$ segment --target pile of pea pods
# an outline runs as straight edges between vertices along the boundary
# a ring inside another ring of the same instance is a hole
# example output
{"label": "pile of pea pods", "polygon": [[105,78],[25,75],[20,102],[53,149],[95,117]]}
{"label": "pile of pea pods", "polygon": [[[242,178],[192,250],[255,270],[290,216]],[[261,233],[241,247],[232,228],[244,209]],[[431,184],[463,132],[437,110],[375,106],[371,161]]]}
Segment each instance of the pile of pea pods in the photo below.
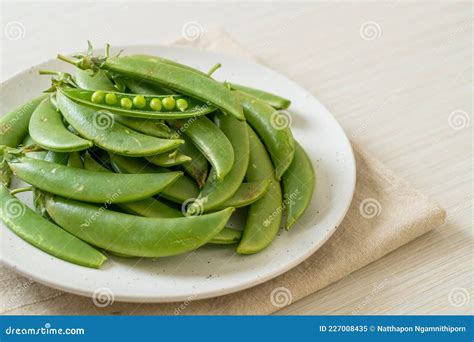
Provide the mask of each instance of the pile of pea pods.
{"label": "pile of pea pods", "polygon": [[[98,268],[105,262],[109,254],[121,257],[163,257],[187,253],[207,244],[228,245],[241,255],[258,253],[270,245],[277,235],[284,218],[286,231],[292,228],[308,207],[314,190],[315,177],[311,162],[302,148],[294,139],[289,125],[278,122],[291,104],[289,100],[262,90],[215,80],[212,76],[219,64],[206,73],[168,59],[149,55],[110,56],[108,46],[104,56],[93,56],[91,47],[87,54],[70,57],[58,55],[59,59],[77,67],[73,74],[43,70],[39,73],[52,78],[52,86],[40,96],[27,102],[0,118],[0,202],[0,219],[17,235],[32,245],[54,256],[79,265]],[[236,208],[246,215],[246,223],[241,229],[225,227]],[[25,205],[14,195],[23,191],[33,191],[34,210]],[[9,190],[12,174],[27,183],[27,187]]]}

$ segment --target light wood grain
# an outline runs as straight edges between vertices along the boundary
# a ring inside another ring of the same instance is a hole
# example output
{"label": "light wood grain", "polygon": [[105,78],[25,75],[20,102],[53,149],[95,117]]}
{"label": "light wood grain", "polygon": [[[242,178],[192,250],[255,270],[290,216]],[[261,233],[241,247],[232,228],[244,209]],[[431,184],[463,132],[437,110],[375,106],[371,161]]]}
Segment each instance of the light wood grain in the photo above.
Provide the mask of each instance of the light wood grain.
{"label": "light wood grain", "polygon": [[[196,20],[204,29],[214,24],[223,26],[250,51],[265,61],[269,66],[295,80],[318,97],[338,119],[350,137],[423,192],[433,198],[449,212],[447,224],[336,283],[280,311],[286,314],[472,314],[473,280],[473,199],[472,108],[473,76],[472,35],[473,15],[472,2],[425,2],[421,3],[389,2],[346,3],[330,2],[306,3],[225,3],[220,2],[179,4],[154,2],[143,3],[109,2],[79,3],[37,2],[32,3],[2,2],[1,80],[61,52],[71,52],[83,47],[88,38],[98,44],[167,43],[179,36],[185,23]],[[18,21],[24,28],[24,36],[17,40],[9,40],[4,31],[5,25]],[[370,20],[378,24],[380,35],[372,40],[363,39],[360,30]],[[470,123],[457,130],[450,126],[449,117],[455,110]],[[463,305],[455,306],[448,300],[460,287],[469,296]]]}

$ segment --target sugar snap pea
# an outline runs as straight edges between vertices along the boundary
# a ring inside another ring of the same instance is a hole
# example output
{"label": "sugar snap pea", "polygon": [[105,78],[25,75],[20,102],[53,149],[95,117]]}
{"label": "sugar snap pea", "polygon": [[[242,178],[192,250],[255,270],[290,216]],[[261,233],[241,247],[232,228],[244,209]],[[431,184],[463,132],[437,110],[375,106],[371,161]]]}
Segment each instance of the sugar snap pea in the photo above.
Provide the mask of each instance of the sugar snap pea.
{"label": "sugar snap pea", "polygon": [[29,134],[36,144],[46,149],[59,152],[70,152],[83,150],[89,148],[93,145],[91,141],[83,139],[72,133],[64,126],[61,114],[58,112],[49,99],[46,99],[40,103],[31,116],[29,123]]}
{"label": "sugar snap pea", "polygon": [[12,172],[4,156],[5,152],[9,149],[9,147],[5,145],[0,145],[0,185],[4,185],[8,187],[10,185],[12,176]]}
{"label": "sugar snap pea", "polygon": [[[70,88],[58,87],[57,92],[77,103],[98,110],[108,111],[112,113],[124,116],[146,119],[177,119],[194,117],[207,114],[215,110],[215,108],[193,98],[181,95],[141,95],[140,101],[136,101],[137,95],[125,93],[97,91],[93,91],[76,88]],[[183,109],[179,109],[176,105],[178,100],[184,100],[187,104],[187,108]],[[162,104],[166,101],[173,102],[173,106],[166,106]]]}
{"label": "sugar snap pea", "polygon": [[145,157],[146,160],[155,165],[163,167],[169,167],[186,163],[192,161],[192,158],[188,156],[183,154],[177,150],[169,153],[165,153],[153,156]]}
{"label": "sugar snap pea", "polygon": [[107,257],[86,243],[39,215],[29,208],[15,197],[11,195],[5,186],[0,185],[0,203],[2,210],[0,210],[0,218],[14,233],[30,244],[40,249],[49,254],[70,262],[80,265],[95,268],[99,268],[107,258]]}
{"label": "sugar snap pea", "polygon": [[67,164],[68,167],[80,168],[80,169],[84,168],[84,165],[81,156],[78,152],[73,152],[69,154],[69,156]]}
{"label": "sugar snap pea", "polygon": [[174,94],[171,90],[161,87],[147,83],[142,80],[125,79],[123,80],[124,82],[128,89],[129,88],[131,92],[137,94],[156,95],[160,95],[167,94],[165,95]]}
{"label": "sugar snap pea", "polygon": [[183,172],[174,172],[132,175],[124,174],[108,174],[69,167],[55,163],[18,156],[10,156],[9,165],[12,170],[15,174],[26,182],[44,191],[63,196],[79,200],[96,203],[113,203],[130,202],[150,197],[160,192],[179,178]]}
{"label": "sugar snap pea", "polygon": [[123,75],[127,78],[142,80],[168,88],[178,92],[198,99],[204,102],[209,102],[219,108],[241,120],[245,120],[240,103],[232,93],[223,85],[209,77],[163,61],[155,57],[145,58],[141,57],[127,56],[103,58],[91,57],[90,55],[78,56],[74,60],[58,54],[59,59],[73,64],[82,69],[103,69]]}
{"label": "sugar snap pea", "polygon": [[[121,209],[127,213],[137,215],[151,217],[159,217],[166,218],[179,217],[183,215],[180,212],[163,203],[156,200],[152,197],[144,199],[138,201],[122,203],[117,204]],[[113,172],[104,167],[96,161],[87,153],[86,153],[84,157],[84,167],[86,170],[102,172]]]}
{"label": "sugar snap pea", "polygon": [[63,115],[70,124],[84,137],[94,142],[94,144],[108,151],[119,154],[131,156],[142,156],[159,154],[176,148],[184,142],[179,139],[162,139],[142,134],[113,121],[112,117],[106,113],[102,112],[98,112],[88,107],[79,105],[65,96],[60,92],[57,93],[57,101],[60,109]]}
{"label": "sugar snap pea", "polygon": [[42,95],[34,99],[30,100],[9,112],[0,118],[0,145],[5,145],[11,147],[15,147],[19,145],[27,134],[28,132],[28,126],[31,115],[36,108],[48,95]]}
{"label": "sugar snap pea", "polygon": [[75,73],[75,81],[78,87],[85,90],[90,90],[94,91],[98,90],[107,91],[117,91],[117,89],[104,71],[100,70],[94,73],[90,70],[85,70],[77,69]]}
{"label": "sugar snap pea", "polygon": [[286,109],[290,106],[291,102],[290,100],[282,97],[262,90],[241,85],[233,83],[225,82],[231,89],[240,91],[255,97],[271,106],[276,109]]}
{"label": "sugar snap pea", "polygon": [[213,168],[205,185],[201,191],[196,202],[188,207],[188,214],[192,214],[195,210],[204,211],[209,211],[218,207],[237,192],[245,176],[249,160],[249,142],[247,126],[245,122],[238,120],[231,116],[218,113],[215,117],[216,124],[225,135],[230,142],[234,152],[234,163],[232,168],[224,179],[218,179],[215,168]]}
{"label": "sugar snap pea", "polygon": [[217,179],[222,180],[231,171],[234,161],[234,151],[231,143],[225,135],[211,120],[206,117],[199,117],[192,120],[168,120],[167,123],[180,132],[183,132],[194,144],[206,158],[214,168]]}
{"label": "sugar snap pea", "polygon": [[311,161],[301,146],[296,142],[296,149],[294,158],[290,166],[283,176],[282,180],[283,184],[285,202],[287,211],[285,228],[289,230],[301,216],[302,216],[309,205],[313,194],[315,183],[315,176]]}
{"label": "sugar snap pea", "polygon": [[176,218],[156,218],[142,217],[106,210],[94,220],[89,219],[98,211],[96,206],[55,196],[46,198],[46,209],[55,222],[72,234],[96,246],[113,252],[142,257],[160,257],[176,255],[191,251],[203,245],[209,241],[222,230],[234,210],[233,208],[228,208],[221,211],[201,216]]}
{"label": "sugar snap pea", "polygon": [[114,120],[119,123],[141,133],[160,138],[164,138],[168,139],[177,137],[164,122],[160,120],[148,119],[142,119],[117,115],[113,115]]}
{"label": "sugar snap pea", "polygon": [[265,103],[250,95],[237,91],[235,91],[242,103],[246,117],[249,123],[264,143],[271,157],[275,170],[277,180],[279,180],[291,163],[294,155],[295,146],[292,134],[285,116],[277,111],[273,108]]}
{"label": "sugar snap pea", "polygon": [[110,170],[94,159],[90,154],[91,153],[86,152],[83,157],[83,165],[84,169],[91,171],[102,172],[111,172],[111,170]]}
{"label": "sugar snap pea", "polygon": [[190,157],[192,160],[181,165],[186,173],[192,177],[196,182],[200,188],[203,186],[207,178],[209,170],[208,169],[208,163],[206,159],[202,153],[197,149],[189,138],[185,135],[181,135],[181,138],[186,142],[179,147],[179,151],[184,154]]}
{"label": "sugar snap pea", "polygon": [[231,207],[238,208],[247,206],[255,202],[261,198],[266,192],[271,182],[270,178],[265,180],[253,182],[246,182],[242,183],[235,194],[220,205],[219,208]]}
{"label": "sugar snap pea", "polygon": [[[110,159],[113,169],[117,172],[135,174],[145,173],[168,172],[167,170],[147,163],[144,159],[138,158],[132,158],[111,154],[110,155]],[[185,176],[182,176],[174,183],[163,190],[159,195],[167,199],[180,204],[188,199],[197,197],[199,192],[197,185],[189,178]]]}
{"label": "sugar snap pea", "polygon": [[242,238],[237,248],[238,254],[253,254],[262,250],[270,244],[278,233],[282,217],[282,195],[280,185],[276,179],[272,163],[263,143],[261,142],[254,131],[249,127],[250,154],[249,167],[247,171],[246,179],[249,181],[255,181],[270,180],[271,182],[267,191],[259,200],[250,205],[248,212],[247,220]]}
{"label": "sugar snap pea", "polygon": [[241,239],[242,235],[242,231],[226,227],[222,230],[209,241],[210,244],[222,245],[226,245],[238,243]]}

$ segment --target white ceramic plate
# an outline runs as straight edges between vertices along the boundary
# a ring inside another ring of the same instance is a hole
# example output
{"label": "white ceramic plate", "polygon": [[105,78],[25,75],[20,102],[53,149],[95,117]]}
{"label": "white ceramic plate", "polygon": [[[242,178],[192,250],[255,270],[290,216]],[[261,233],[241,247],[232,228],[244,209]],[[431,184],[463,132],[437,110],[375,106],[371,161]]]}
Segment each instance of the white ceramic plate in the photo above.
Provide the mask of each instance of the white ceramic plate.
{"label": "white ceramic plate", "polygon": [[[124,46],[126,54],[140,53],[161,55],[206,71],[219,61],[224,66],[213,75],[216,79],[233,81],[283,95],[292,100],[291,113],[291,127],[295,136],[310,156],[317,174],[317,186],[311,205],[299,223],[289,233],[282,229],[271,246],[258,254],[250,256],[238,256],[232,247],[206,246],[186,255],[152,260],[111,257],[99,271],[75,265],[50,256],[20,239],[2,224],[1,231],[1,258],[4,263],[18,272],[39,282],[55,288],[80,295],[91,296],[98,294],[113,295],[116,301],[147,302],[170,302],[219,296],[251,287],[273,278],[294,267],[314,253],[333,233],[348,210],[354,191],[356,175],[354,156],[348,139],[335,119],[316,98],[299,86],[285,77],[261,65],[229,56],[192,48],[171,46]],[[37,75],[39,69],[61,70],[66,71],[74,69],[63,63],[53,59],[14,76],[1,85],[1,114],[6,112],[27,99],[36,96],[49,86],[49,77]],[[27,195],[21,194],[20,198],[32,201]]]}

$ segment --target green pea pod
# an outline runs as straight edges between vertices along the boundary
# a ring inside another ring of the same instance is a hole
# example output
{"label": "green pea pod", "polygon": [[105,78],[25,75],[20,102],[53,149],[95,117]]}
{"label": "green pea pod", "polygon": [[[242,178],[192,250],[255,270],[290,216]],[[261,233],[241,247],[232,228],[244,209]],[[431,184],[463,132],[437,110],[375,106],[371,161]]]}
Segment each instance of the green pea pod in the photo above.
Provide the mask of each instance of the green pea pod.
{"label": "green pea pod", "polygon": [[178,151],[175,151],[171,153],[166,153],[153,156],[145,157],[146,160],[155,165],[163,167],[169,167],[177,165],[180,165],[191,161],[192,159],[188,156],[183,154]]}
{"label": "green pea pod", "polygon": [[208,167],[208,163],[206,159],[202,153],[195,147],[191,140],[184,135],[180,136],[186,142],[179,147],[179,151],[185,155],[189,156],[192,160],[181,165],[186,173],[192,177],[196,182],[200,188],[204,185],[209,172]]}
{"label": "green pea pod", "polygon": [[[129,202],[116,204],[127,213],[136,215],[145,216],[149,216],[167,218],[178,217],[182,216],[180,212],[170,207],[169,206],[150,197],[139,201]],[[87,170],[101,172],[107,172],[111,173],[112,171],[104,167],[92,158],[87,152],[84,157],[84,168]]]}
{"label": "green pea pod", "polygon": [[242,110],[242,106],[232,92],[223,85],[209,77],[163,61],[159,59],[152,57],[145,59],[141,57],[125,56],[108,58],[100,60],[89,56],[80,56],[75,61],[62,56],[58,56],[60,59],[73,64],[82,69],[98,68],[120,74],[127,78],[142,80],[160,86],[171,89],[179,93],[187,95],[213,105],[234,116],[240,120],[245,120]]}
{"label": "green pea pod", "polygon": [[210,120],[206,117],[199,117],[192,120],[169,120],[167,121],[172,127],[188,136],[193,143],[206,158],[215,170],[216,177],[221,180],[230,172],[234,163],[234,151],[231,143],[222,131]]}
{"label": "green pea pod", "polygon": [[[235,208],[229,208],[210,214],[193,217],[169,218],[156,218],[142,217],[105,210],[100,215],[96,215],[97,207],[92,205],[59,197],[47,197],[46,202],[46,207],[50,216],[62,227],[72,234],[94,245],[116,253],[134,256],[147,257],[162,257],[182,254],[196,249],[208,242],[223,229]],[[90,220],[93,216],[96,220]]]}
{"label": "green pea pod", "polygon": [[77,238],[51,222],[40,216],[20,201],[15,197],[11,195],[6,187],[0,185],[0,201],[2,210],[0,210],[0,218],[15,234],[30,244],[49,254],[64,260],[80,265],[95,268],[99,268],[107,258],[101,253],[86,243]]}
{"label": "green pea pod", "polygon": [[291,163],[294,155],[295,145],[291,131],[289,127],[289,119],[282,113],[277,111],[273,108],[265,103],[250,95],[235,91],[242,103],[246,117],[249,123],[264,143],[271,157],[275,170],[277,180],[279,181]]}
{"label": "green pea pod", "polygon": [[142,133],[148,135],[160,138],[164,138],[169,139],[177,137],[170,129],[167,125],[160,120],[148,119],[142,119],[122,116],[118,115],[114,115],[113,117],[115,121],[134,130]]}
{"label": "green pea pod", "polygon": [[83,159],[83,163],[84,169],[91,171],[102,172],[111,172],[111,170],[110,170],[95,160],[90,154],[91,153],[86,152],[84,155]]}
{"label": "green pea pod", "polygon": [[[172,218],[183,217],[183,213],[169,206],[164,203],[153,198],[149,198],[143,200],[132,202],[118,204],[119,207],[127,213],[146,217],[165,218]],[[230,228],[225,228],[219,233],[213,237],[209,243],[214,244],[229,244],[236,243],[240,240],[241,232]],[[84,155],[84,165],[86,169],[107,172],[112,172],[102,166],[87,153]]]}
{"label": "green pea pod", "polygon": [[112,91],[117,91],[117,89],[104,71],[100,70],[94,73],[90,70],[85,70],[77,69],[75,73],[75,81],[78,87],[86,90],[97,91],[95,90]]}
{"label": "green pea pod", "polygon": [[15,174],[26,182],[44,191],[63,196],[79,200],[95,203],[118,203],[135,201],[150,197],[160,192],[179,178],[183,172],[158,173],[133,175],[123,174],[108,174],[69,167],[55,163],[24,157],[17,157],[13,156],[9,162],[9,166]]}
{"label": "green pea pod", "polygon": [[[43,155],[30,155],[33,153],[25,153],[25,156],[32,158],[43,160],[54,163],[57,163],[63,165],[67,165],[69,158],[69,153],[65,153],[49,151],[45,151],[47,152]],[[33,188],[33,202],[36,212],[40,215],[48,219],[50,219],[46,211],[45,204],[45,195],[39,188]]]}
{"label": "green pea pod", "polygon": [[[116,172],[122,173],[135,174],[145,173],[168,172],[168,170],[151,165],[141,158],[130,158],[122,156],[110,154],[110,159],[112,166]],[[167,199],[180,204],[191,198],[195,198],[198,196],[199,190],[194,181],[187,177],[185,176],[179,178],[176,182],[163,190],[159,195]]]}
{"label": "green pea pod", "polygon": [[239,91],[252,96],[266,103],[276,109],[286,109],[290,106],[291,102],[290,100],[282,97],[262,90],[241,85],[233,83],[225,82],[231,89]]}
{"label": "green pea pod", "polygon": [[142,80],[125,79],[123,80],[124,82],[128,89],[129,88],[131,92],[135,94],[156,95],[160,95],[167,94],[165,95],[174,94],[171,90],[161,87],[147,83]]}
{"label": "green pea pod", "polygon": [[235,244],[239,242],[241,239],[242,235],[242,231],[226,227],[210,241],[209,242],[210,244],[223,245]]}
{"label": "green pea pod", "polygon": [[17,147],[28,133],[28,126],[30,118],[36,107],[49,95],[42,95],[34,99],[33,99],[14,109],[0,118],[0,145],[5,145],[11,147]]}
{"label": "green pea pod", "polygon": [[34,111],[29,122],[29,134],[36,144],[48,150],[60,152],[70,152],[83,150],[93,146],[92,142],[81,138],[71,132],[64,126],[61,114],[58,112],[49,99],[45,99]]}
{"label": "green pea pod", "polygon": [[68,167],[72,167],[82,169],[84,168],[84,165],[80,155],[78,152],[74,152],[70,153],[67,164]]}
{"label": "green pea pod", "polygon": [[[115,95],[115,104],[108,104],[100,98],[94,100],[93,97],[96,92],[77,88],[63,88],[59,87],[57,91],[72,101],[97,110],[107,111],[114,114],[130,117],[145,119],[180,119],[200,116],[215,111],[215,107],[206,104],[198,100],[182,95],[141,95],[145,99],[143,108],[133,108],[133,100],[137,95],[125,93],[112,92],[104,93],[104,99],[107,94],[111,94]],[[174,99],[173,109],[167,111],[163,106],[160,110],[152,109],[151,104],[153,99],[159,99],[161,104],[166,99]],[[187,102],[187,109],[181,111],[176,105],[179,99]],[[130,103],[130,107],[123,107],[122,103],[125,98]]]}
{"label": "green pea pod", "polygon": [[175,149],[185,141],[178,139],[162,139],[142,134],[113,121],[112,117],[106,113],[102,112],[97,112],[90,108],[79,105],[62,94],[62,92],[57,92],[57,100],[60,110],[67,121],[84,137],[94,142],[97,146],[113,153],[130,156],[143,156],[159,154]]}
{"label": "green pea pod", "polygon": [[12,176],[12,172],[4,156],[7,150],[8,150],[8,146],[4,145],[0,145],[0,186],[4,185],[8,187],[10,185]]}
{"label": "green pea pod", "polygon": [[271,182],[271,179],[266,179],[262,181],[250,182],[242,183],[235,194],[219,206],[219,208],[232,207],[238,208],[247,206],[255,202],[261,198],[266,192]]}
{"label": "green pea pod", "polygon": [[145,61],[150,61],[148,60],[152,59],[160,63],[163,63],[168,64],[172,66],[178,67],[190,72],[196,73],[199,75],[204,76],[209,78],[208,74],[200,70],[181,63],[177,62],[173,60],[158,56],[144,55],[140,54],[136,55],[131,56],[136,59],[141,59]]}
{"label": "green pea pod", "polygon": [[301,146],[296,142],[296,151],[292,163],[283,176],[282,180],[287,211],[285,227],[288,231],[301,216],[302,216],[309,205],[314,191],[315,183],[315,175],[311,161]]}
{"label": "green pea pod", "polygon": [[247,220],[242,238],[237,248],[238,254],[254,254],[264,249],[273,241],[277,234],[281,223],[283,209],[282,206],[282,195],[279,182],[275,178],[275,173],[269,156],[264,146],[255,133],[249,126],[250,155],[249,166],[246,177],[248,181],[257,181],[270,180],[271,182],[266,193],[257,201],[250,205],[248,212]]}
{"label": "green pea pod", "polygon": [[249,142],[247,126],[245,122],[239,121],[233,117],[226,115],[220,114],[215,117],[217,126],[220,128],[230,142],[234,153],[235,162],[230,172],[221,180],[218,179],[215,169],[212,169],[208,179],[199,196],[195,203],[189,206],[187,212],[191,215],[196,211],[210,211],[218,207],[237,192],[244,179],[248,165],[249,159]]}
{"label": "green pea pod", "polygon": [[[203,155],[194,145],[190,139],[186,137],[183,133],[180,137],[186,142],[179,147],[180,152],[185,155],[191,157],[192,160],[183,164],[182,166],[186,173],[188,173],[197,183],[200,189],[204,184],[208,175],[208,163],[206,159]],[[146,89],[142,89],[136,88],[136,94],[146,94]],[[160,166],[164,166],[166,165],[160,164],[154,163]],[[174,132],[172,133],[178,136],[178,133]]]}
{"label": "green pea pod", "polygon": [[[151,198],[143,200],[118,205],[127,213],[146,217],[165,218],[174,218],[183,217],[182,213],[155,199]],[[231,228],[224,227],[220,232],[211,239],[208,243],[213,244],[225,245],[237,243],[241,239],[242,232]]]}

